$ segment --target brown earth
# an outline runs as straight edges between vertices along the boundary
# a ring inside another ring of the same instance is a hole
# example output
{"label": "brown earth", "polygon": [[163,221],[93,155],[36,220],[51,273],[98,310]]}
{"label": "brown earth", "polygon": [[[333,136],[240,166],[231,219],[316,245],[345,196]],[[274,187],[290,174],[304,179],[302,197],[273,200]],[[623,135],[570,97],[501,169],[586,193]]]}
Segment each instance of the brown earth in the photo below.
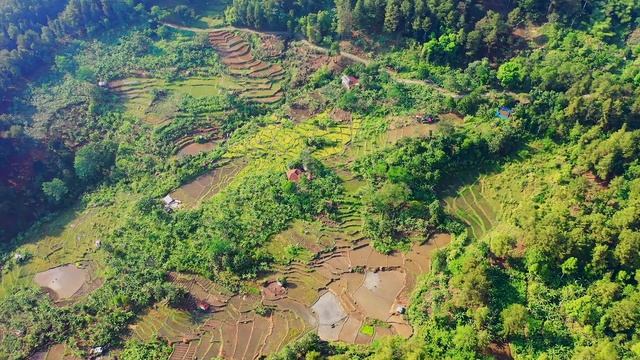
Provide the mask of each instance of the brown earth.
{"label": "brown earth", "polygon": [[284,69],[279,65],[256,59],[251,51],[251,47],[247,41],[241,37],[230,31],[224,30],[214,30],[209,33],[209,39],[211,44],[220,56],[222,63],[228,67],[230,75],[236,79],[244,88],[239,93],[239,95],[249,100],[266,104],[271,104],[279,102],[282,98],[284,94],[280,86],[275,86],[278,82],[284,79],[285,73]]}
{"label": "brown earth", "polygon": [[[385,255],[375,252],[364,239],[354,242],[338,241],[331,252],[321,252],[310,264],[294,263],[283,267],[267,279],[254,284],[261,289],[260,294],[231,294],[210,280],[194,275],[171,273],[170,280],[198,301],[205,301],[212,306],[207,313],[195,309],[186,317],[192,320],[182,320],[158,309],[151,309],[149,315],[157,325],[157,334],[168,341],[173,348],[172,360],[213,359],[217,357],[228,359],[256,359],[282,349],[288,343],[311,331],[317,331],[322,339],[344,341],[363,345],[385,336],[398,335],[407,338],[413,332],[405,317],[394,312],[397,306],[405,306],[420,274],[428,271],[433,251],[446,245],[450,240],[449,235],[439,234],[425,244],[414,246],[410,252]],[[361,333],[362,326],[374,318],[385,324],[376,326],[374,337]],[[133,325],[132,332],[143,340],[152,335],[144,333]],[[273,278],[287,278],[283,287]]]}
{"label": "brown earth", "polygon": [[179,200],[187,207],[195,207],[203,201],[209,199],[226,187],[241,170],[246,166],[246,162],[242,159],[234,159],[229,162],[211,171],[180,187],[170,194],[172,198]]}

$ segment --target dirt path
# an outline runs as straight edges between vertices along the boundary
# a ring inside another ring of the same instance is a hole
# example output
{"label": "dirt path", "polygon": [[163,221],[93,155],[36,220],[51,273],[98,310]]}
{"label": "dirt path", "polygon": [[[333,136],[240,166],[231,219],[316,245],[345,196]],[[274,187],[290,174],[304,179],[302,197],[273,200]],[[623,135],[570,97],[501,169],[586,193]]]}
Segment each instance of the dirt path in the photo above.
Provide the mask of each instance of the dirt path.
{"label": "dirt path", "polygon": [[[442,94],[457,99],[462,98],[464,95],[451,91],[439,86],[433,82],[428,80],[409,79],[401,78],[396,71],[388,68],[384,70],[396,81],[404,84],[417,85],[421,85],[430,87]],[[368,66],[373,63],[373,61],[349,52],[341,51],[340,55],[355,62]],[[302,43],[316,51],[326,54],[328,54],[329,50],[314,44],[306,40],[301,40]]]}
{"label": "dirt path", "polygon": [[[430,87],[443,95],[451,97],[457,100],[463,98],[466,94],[460,93],[444,88],[429,80],[413,79],[402,78],[396,71],[388,68],[384,70],[396,81],[404,84],[415,85],[420,85]],[[200,33],[207,33],[213,30],[236,31],[241,31],[256,34],[265,34],[285,36],[290,36],[289,32],[276,32],[258,31],[247,28],[240,28],[232,26],[228,26],[224,27],[207,29],[188,27],[166,22],[162,22],[163,25],[176,29]],[[340,55],[350,60],[367,66],[373,63],[373,61],[355,54],[343,51],[340,51]],[[297,39],[306,46],[314,50],[324,54],[328,54],[330,50],[314,44],[305,39]],[[514,97],[518,98],[518,94],[509,91],[504,93]],[[492,91],[487,91],[482,96],[489,96]]]}
{"label": "dirt path", "polygon": [[213,28],[199,28],[184,26],[172,23],[166,22],[161,22],[161,24],[171,28],[180,30],[184,31],[188,31],[198,33],[208,33],[212,31],[241,31],[249,33],[258,35],[262,34],[271,35],[287,36],[291,35],[287,32],[267,31],[257,31],[252,29],[246,28],[240,28],[232,26],[219,27]]}
{"label": "dirt path", "polygon": [[[444,95],[452,97],[456,99],[462,98],[464,95],[451,91],[439,86],[433,82],[428,80],[409,79],[401,78],[398,73],[390,69],[384,69],[394,80],[404,84],[429,86]],[[261,32],[246,28],[238,28],[233,26],[229,26],[212,29],[206,29],[183,26],[167,22],[162,22],[163,25],[180,30],[201,33],[207,33],[213,30],[228,31],[241,31],[256,34],[289,35],[287,32]],[[341,51],[340,55],[352,61],[368,66],[373,63],[373,61],[349,52]],[[316,51],[324,54],[328,54],[329,50],[303,39],[299,41],[306,46]]]}

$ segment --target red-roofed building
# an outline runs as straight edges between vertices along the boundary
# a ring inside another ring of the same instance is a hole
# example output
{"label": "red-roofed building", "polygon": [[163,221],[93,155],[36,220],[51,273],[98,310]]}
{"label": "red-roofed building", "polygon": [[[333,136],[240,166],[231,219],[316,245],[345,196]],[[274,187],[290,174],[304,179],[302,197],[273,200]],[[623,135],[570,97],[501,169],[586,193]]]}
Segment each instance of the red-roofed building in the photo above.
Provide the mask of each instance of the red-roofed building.
{"label": "red-roofed building", "polygon": [[296,183],[302,178],[303,174],[307,173],[306,174],[306,178],[309,180],[313,179],[311,172],[306,172],[300,169],[296,168],[294,169],[288,170],[286,174],[289,181]]}
{"label": "red-roofed building", "polygon": [[300,179],[303,173],[303,171],[297,168],[295,169],[288,170],[286,174],[289,181],[296,182],[298,182]]}
{"label": "red-roofed building", "polygon": [[210,304],[205,301],[197,300],[196,303],[197,308],[205,312],[209,311],[210,307]]}

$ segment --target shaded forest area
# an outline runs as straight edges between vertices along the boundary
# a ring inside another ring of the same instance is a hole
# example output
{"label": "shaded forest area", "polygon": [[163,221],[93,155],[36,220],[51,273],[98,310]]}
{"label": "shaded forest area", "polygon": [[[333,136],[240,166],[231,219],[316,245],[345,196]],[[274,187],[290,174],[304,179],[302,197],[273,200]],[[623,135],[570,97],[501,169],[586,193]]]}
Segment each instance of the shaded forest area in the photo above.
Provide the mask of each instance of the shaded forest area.
{"label": "shaded forest area", "polygon": [[[144,13],[142,3],[137,1],[49,0],[2,0],[0,6],[0,110],[4,112],[11,108],[13,96],[51,64],[57,51],[72,43],[76,39],[82,39],[121,25],[137,21]],[[57,201],[51,201],[42,191],[42,184],[56,177],[73,177],[73,151],[57,137],[33,137],[24,130],[29,124],[29,119],[7,115],[0,115],[0,163],[2,167],[0,174],[0,242],[5,241],[30,224],[37,218],[60,205]],[[53,192],[70,192],[54,183],[48,187]],[[60,198],[59,193],[52,198]]]}

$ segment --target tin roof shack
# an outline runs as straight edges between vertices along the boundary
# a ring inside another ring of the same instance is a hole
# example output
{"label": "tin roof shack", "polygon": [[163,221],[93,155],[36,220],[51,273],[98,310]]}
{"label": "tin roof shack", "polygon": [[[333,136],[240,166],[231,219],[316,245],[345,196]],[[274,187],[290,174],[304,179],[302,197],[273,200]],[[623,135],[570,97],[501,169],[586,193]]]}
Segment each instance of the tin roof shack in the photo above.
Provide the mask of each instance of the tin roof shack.
{"label": "tin roof shack", "polygon": [[360,83],[359,79],[353,76],[348,75],[344,74],[341,78],[342,83],[344,87],[348,90],[350,90],[354,88],[360,84]]}
{"label": "tin roof shack", "polygon": [[161,200],[163,201],[165,210],[169,212],[174,211],[180,208],[182,203],[180,200],[174,199],[169,195],[167,195]]}

